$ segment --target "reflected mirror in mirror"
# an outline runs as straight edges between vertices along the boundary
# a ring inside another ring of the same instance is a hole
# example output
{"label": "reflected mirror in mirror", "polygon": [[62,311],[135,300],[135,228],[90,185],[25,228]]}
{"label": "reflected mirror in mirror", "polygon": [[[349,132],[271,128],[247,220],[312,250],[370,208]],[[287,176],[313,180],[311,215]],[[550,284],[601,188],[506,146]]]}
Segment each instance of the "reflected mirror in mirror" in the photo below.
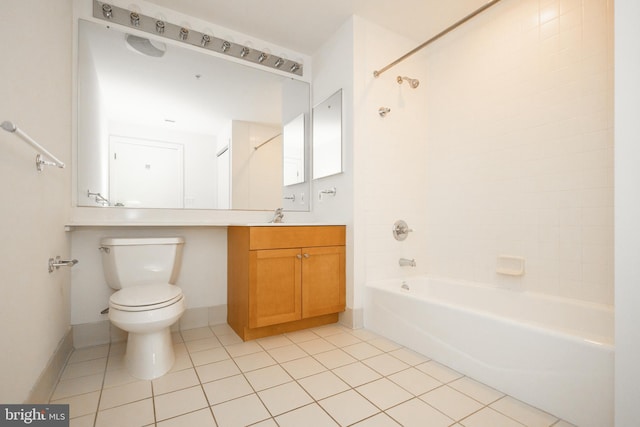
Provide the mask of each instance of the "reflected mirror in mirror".
{"label": "reflected mirror in mirror", "polygon": [[305,120],[303,113],[284,126],[284,146],[283,151],[284,155],[283,162],[284,170],[283,184],[286,186],[297,184],[304,182],[305,161],[304,156]]}
{"label": "reflected mirror in mirror", "polygon": [[[286,156],[283,152],[284,140],[285,124],[309,116],[310,94],[309,83],[232,61],[190,48],[141,37],[132,37],[110,26],[79,20],[78,79],[77,196],[78,206],[119,206],[141,208],[172,208],[270,210],[283,206],[290,210],[309,210],[308,203],[283,204]],[[298,161],[304,166],[308,149],[308,137],[304,128],[295,141]],[[309,193],[304,167],[300,170],[297,191]]]}
{"label": "reflected mirror in mirror", "polygon": [[316,179],[340,173],[343,171],[342,164],[342,90],[340,90],[327,99],[313,108],[313,178]]}

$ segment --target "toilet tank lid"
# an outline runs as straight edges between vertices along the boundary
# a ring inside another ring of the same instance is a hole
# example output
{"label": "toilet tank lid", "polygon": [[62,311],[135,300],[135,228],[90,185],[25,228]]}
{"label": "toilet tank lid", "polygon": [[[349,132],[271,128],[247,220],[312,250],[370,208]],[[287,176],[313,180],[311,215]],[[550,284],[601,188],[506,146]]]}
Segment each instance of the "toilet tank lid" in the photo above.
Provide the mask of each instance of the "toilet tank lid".
{"label": "toilet tank lid", "polygon": [[184,237],[167,237],[165,238],[103,238],[100,242],[102,246],[116,246],[139,245],[171,245],[184,244]]}

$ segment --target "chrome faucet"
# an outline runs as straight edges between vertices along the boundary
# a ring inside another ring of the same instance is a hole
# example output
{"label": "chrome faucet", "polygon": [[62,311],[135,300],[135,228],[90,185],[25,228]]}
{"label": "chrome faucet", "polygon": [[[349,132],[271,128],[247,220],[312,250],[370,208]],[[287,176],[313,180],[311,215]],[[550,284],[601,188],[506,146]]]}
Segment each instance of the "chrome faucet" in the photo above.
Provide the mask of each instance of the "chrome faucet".
{"label": "chrome faucet", "polygon": [[400,266],[409,266],[414,267],[416,266],[416,262],[415,259],[412,259],[400,258],[399,263]]}
{"label": "chrome faucet", "polygon": [[283,208],[277,208],[274,213],[274,216],[270,222],[273,223],[282,223],[282,221],[284,217]]}

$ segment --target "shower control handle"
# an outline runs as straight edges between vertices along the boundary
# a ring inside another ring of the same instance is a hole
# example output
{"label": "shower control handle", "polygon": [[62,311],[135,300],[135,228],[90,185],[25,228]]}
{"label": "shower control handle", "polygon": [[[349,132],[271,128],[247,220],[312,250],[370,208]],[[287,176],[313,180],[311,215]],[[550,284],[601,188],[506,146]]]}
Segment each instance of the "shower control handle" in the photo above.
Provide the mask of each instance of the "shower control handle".
{"label": "shower control handle", "polygon": [[408,237],[408,233],[414,231],[408,227],[407,223],[403,220],[399,220],[394,223],[394,226],[392,230],[394,238],[399,241],[403,241],[404,240]]}

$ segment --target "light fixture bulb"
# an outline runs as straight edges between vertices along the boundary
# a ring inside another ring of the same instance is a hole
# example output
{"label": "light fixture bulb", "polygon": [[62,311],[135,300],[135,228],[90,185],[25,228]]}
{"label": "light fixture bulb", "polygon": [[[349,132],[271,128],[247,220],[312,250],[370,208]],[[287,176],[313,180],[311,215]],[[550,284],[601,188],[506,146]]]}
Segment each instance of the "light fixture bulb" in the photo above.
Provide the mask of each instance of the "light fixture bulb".
{"label": "light fixture bulb", "polygon": [[140,18],[139,14],[135,12],[131,12],[130,15],[130,21],[133,26],[138,27],[140,24]]}
{"label": "light fixture bulb", "polygon": [[108,19],[111,19],[113,15],[113,11],[111,6],[107,4],[103,4],[102,7],[103,16]]}

